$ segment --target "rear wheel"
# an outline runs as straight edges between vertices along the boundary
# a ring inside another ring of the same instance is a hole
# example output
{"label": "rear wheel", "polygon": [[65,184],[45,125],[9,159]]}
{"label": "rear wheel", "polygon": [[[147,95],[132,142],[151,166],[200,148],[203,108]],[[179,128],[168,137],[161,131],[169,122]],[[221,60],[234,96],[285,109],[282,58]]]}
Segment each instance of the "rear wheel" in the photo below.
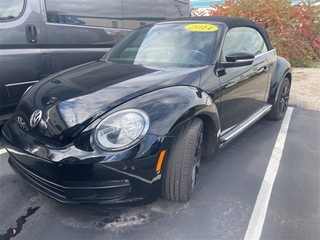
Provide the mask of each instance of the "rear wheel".
{"label": "rear wheel", "polygon": [[273,120],[281,120],[284,116],[288,107],[290,91],[291,84],[289,79],[286,77],[283,81],[280,89],[279,96],[275,104],[272,108],[270,112],[268,113],[267,118]]}
{"label": "rear wheel", "polygon": [[192,197],[198,174],[201,158],[201,154],[203,139],[203,121],[199,118],[194,118],[186,123],[179,132],[176,137],[173,146],[169,149],[168,158],[164,167],[162,187],[162,197],[175,201],[184,202],[188,202]]}

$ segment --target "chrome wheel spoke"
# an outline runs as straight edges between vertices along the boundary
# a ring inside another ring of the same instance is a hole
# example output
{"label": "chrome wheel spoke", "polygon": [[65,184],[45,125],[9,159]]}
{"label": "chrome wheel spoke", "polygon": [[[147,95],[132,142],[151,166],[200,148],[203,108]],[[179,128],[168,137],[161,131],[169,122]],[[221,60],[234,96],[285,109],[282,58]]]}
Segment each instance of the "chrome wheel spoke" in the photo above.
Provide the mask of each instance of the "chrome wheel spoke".
{"label": "chrome wheel spoke", "polygon": [[192,183],[192,187],[193,189],[196,183],[197,177],[200,165],[201,159],[202,144],[203,140],[203,133],[201,132],[198,138],[196,148],[194,159],[194,163],[192,171],[192,180],[191,178]]}
{"label": "chrome wheel spoke", "polygon": [[281,103],[279,107],[279,113],[281,113],[281,115],[284,111],[284,103]]}
{"label": "chrome wheel spoke", "polygon": [[286,85],[282,87],[284,88],[282,89],[279,103],[279,114],[284,114],[284,113],[286,110],[288,106],[289,98],[290,89],[288,84],[284,84]]}

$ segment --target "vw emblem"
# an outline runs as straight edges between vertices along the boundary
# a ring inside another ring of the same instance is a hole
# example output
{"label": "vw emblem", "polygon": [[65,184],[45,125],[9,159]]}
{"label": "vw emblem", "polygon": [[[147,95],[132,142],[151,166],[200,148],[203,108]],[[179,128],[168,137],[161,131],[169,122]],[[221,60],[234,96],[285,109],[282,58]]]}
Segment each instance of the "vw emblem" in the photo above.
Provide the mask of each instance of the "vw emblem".
{"label": "vw emblem", "polygon": [[33,128],[39,123],[42,117],[42,111],[38,109],[39,110],[34,111],[31,116],[30,119],[30,126]]}

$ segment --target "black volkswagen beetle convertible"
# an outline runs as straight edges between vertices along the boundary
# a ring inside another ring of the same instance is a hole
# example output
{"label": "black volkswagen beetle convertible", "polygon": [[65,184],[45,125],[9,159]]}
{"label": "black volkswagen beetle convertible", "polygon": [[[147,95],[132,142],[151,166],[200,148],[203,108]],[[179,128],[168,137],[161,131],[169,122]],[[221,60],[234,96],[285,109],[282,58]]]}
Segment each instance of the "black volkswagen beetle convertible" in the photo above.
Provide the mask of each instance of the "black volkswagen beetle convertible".
{"label": "black volkswagen beetle convertible", "polygon": [[284,58],[278,57],[270,42],[266,31],[254,22],[244,19],[220,17],[182,19],[157,23],[135,29],[111,49],[101,60],[81,65],[50,76],[34,85],[25,92],[12,118],[7,122],[2,131],[11,166],[24,180],[43,193],[62,203],[119,203],[156,200],[159,194],[168,199],[183,202],[189,201],[193,194],[202,156],[211,156],[216,149],[224,146],[251,125],[264,116],[274,120],[281,120],[286,112],[292,76],[290,65]]}

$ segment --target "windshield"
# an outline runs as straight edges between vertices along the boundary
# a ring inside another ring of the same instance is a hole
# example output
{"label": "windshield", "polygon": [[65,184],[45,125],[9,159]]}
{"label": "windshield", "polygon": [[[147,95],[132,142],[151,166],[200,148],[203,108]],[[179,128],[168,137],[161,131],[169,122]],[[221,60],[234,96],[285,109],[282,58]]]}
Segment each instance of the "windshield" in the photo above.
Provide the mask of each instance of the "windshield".
{"label": "windshield", "polygon": [[109,62],[136,65],[141,65],[149,67],[197,67],[207,65],[214,46],[218,30],[217,25],[205,24],[175,23],[170,23],[144,27],[134,30],[117,44],[107,53],[103,59]]}

